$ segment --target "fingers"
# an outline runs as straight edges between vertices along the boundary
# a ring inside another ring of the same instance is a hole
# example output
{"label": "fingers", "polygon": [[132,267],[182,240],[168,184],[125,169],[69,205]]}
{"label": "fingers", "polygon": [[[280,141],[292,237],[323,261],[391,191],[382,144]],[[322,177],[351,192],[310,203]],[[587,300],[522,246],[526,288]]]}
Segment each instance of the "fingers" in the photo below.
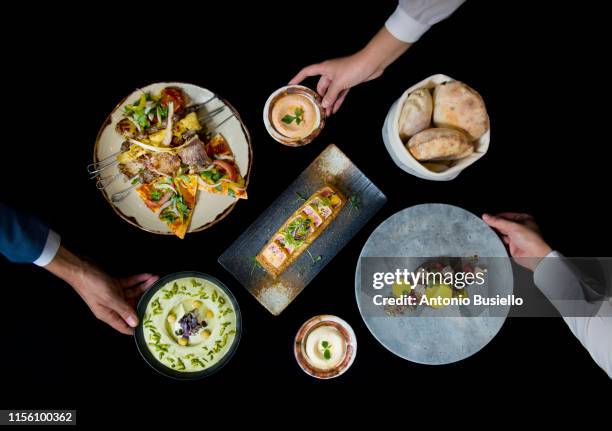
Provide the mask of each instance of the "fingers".
{"label": "fingers", "polygon": [[112,310],[117,313],[126,324],[133,328],[138,325],[138,318],[135,312],[133,307],[129,304],[122,298],[117,297],[108,304],[103,304],[108,308]]}
{"label": "fingers", "polygon": [[506,235],[516,228],[517,224],[514,222],[500,217],[494,216],[487,214],[483,214],[482,218],[488,225],[497,230],[503,234]]}
{"label": "fingers", "polygon": [[298,84],[308,77],[319,75],[321,75],[323,71],[323,67],[321,63],[310,65],[301,70],[289,81],[289,85],[293,85]]}
{"label": "fingers", "polygon": [[143,293],[151,287],[159,278],[158,276],[152,276],[146,280],[142,283],[138,285],[131,287],[125,287],[124,294],[125,298],[130,299],[139,297]]}
{"label": "fingers", "polygon": [[95,312],[96,317],[109,325],[121,333],[127,335],[133,335],[133,329],[114,311],[104,306],[100,306]]}
{"label": "fingers", "polygon": [[344,89],[336,82],[338,81],[333,81],[329,87],[323,99],[322,104],[323,108],[326,109],[327,115],[331,115],[334,105],[338,99],[340,94]]}
{"label": "fingers", "polygon": [[517,222],[523,222],[527,221],[534,220],[533,216],[530,215],[525,213],[505,212],[504,212],[496,214],[496,216],[499,217]]}
{"label": "fingers", "polygon": [[134,286],[140,283],[146,282],[152,278],[158,279],[158,277],[152,274],[147,273],[139,274],[127,277],[122,278],[118,280],[120,284],[123,288],[129,288]]}
{"label": "fingers", "polygon": [[344,89],[346,90],[341,91],[333,107],[332,112],[334,114],[337,112],[344,101],[348,93],[349,89]]}
{"label": "fingers", "polygon": [[331,81],[330,79],[322,75],[317,85],[317,93],[323,97],[326,93]]}

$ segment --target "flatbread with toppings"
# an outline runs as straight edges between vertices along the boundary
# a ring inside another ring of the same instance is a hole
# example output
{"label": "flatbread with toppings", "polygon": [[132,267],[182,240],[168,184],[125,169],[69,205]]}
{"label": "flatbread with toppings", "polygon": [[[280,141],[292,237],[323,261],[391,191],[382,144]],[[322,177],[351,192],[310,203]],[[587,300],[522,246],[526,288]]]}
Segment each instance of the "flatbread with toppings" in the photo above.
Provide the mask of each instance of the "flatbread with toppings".
{"label": "flatbread with toppings", "polygon": [[157,214],[160,220],[165,222],[174,234],[180,238],[183,239],[187,231],[196,201],[198,186],[197,175],[182,175],[175,178],[163,177],[152,183],[141,185],[136,189],[146,206]]}
{"label": "flatbread with toppings", "polygon": [[207,168],[202,169],[199,173],[199,186],[200,190],[210,193],[226,195],[237,198],[243,199],[247,199],[246,184],[236,164],[234,156],[227,142],[222,135],[218,134],[211,138],[207,145],[206,150],[209,157],[212,162]]}
{"label": "flatbread with toppings", "polygon": [[166,87],[157,95],[143,92],[138,99],[125,107],[124,117],[114,128],[125,140],[117,157],[119,171],[133,184],[141,183],[136,190],[144,203],[151,211],[158,213],[160,220],[164,221],[177,236],[183,238],[188,229],[195,203],[198,189],[207,193],[220,194],[242,199],[247,199],[246,183],[236,163],[234,155],[228,143],[220,133],[209,138],[198,118],[198,105],[187,106],[188,98],[179,87]]}

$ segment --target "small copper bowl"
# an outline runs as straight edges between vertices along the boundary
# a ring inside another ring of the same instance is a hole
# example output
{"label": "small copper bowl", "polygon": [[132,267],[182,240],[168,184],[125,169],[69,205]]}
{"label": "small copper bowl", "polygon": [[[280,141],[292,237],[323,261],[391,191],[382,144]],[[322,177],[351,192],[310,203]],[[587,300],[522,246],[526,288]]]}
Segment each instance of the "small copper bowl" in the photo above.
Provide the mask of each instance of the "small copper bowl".
{"label": "small copper bowl", "polygon": [[[325,125],[326,116],[325,111],[321,104],[322,98],[319,94],[307,87],[300,85],[290,85],[278,89],[270,95],[265,104],[263,112],[263,119],[266,129],[273,139],[284,145],[296,147],[305,145],[309,143],[318,136]],[[310,100],[314,106],[317,113],[317,122],[316,126],[308,136],[301,138],[293,138],[283,135],[274,125],[272,117],[272,111],[275,104],[278,100],[285,96],[294,94],[303,96]]]}
{"label": "small copper bowl", "polygon": [[[347,371],[353,363],[356,355],[357,347],[356,337],[354,331],[348,323],[339,317],[331,315],[318,315],[305,322],[299,330],[295,338],[294,347],[294,353],[297,361],[302,370],[311,376],[320,379],[329,379],[337,377],[341,375]],[[346,343],[346,350],[343,359],[335,368],[327,370],[316,368],[310,364],[306,356],[306,341],[311,331],[321,326],[330,326],[338,330],[343,337]]]}

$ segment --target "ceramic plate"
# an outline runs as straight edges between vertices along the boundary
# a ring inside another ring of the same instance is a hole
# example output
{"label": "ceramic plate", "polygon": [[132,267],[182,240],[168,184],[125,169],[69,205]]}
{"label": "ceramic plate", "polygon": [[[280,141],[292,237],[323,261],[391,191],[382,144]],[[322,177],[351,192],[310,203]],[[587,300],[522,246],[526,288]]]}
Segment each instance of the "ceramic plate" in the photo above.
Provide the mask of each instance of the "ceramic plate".
{"label": "ceramic plate", "polygon": [[464,359],[478,352],[493,339],[502,326],[509,311],[509,307],[496,307],[494,314],[481,310],[477,316],[459,307],[449,306],[443,309],[435,309],[424,306],[421,314],[414,316],[397,316],[381,315],[380,308],[374,305],[370,296],[371,290],[361,285],[361,267],[367,257],[405,258],[410,271],[414,270],[428,258],[446,257],[467,257],[477,255],[489,273],[484,293],[490,296],[498,295],[505,296],[513,293],[513,272],[505,247],[494,231],[479,218],[464,209],[444,204],[423,204],[404,209],[384,221],[371,235],[362,249],[355,276],[356,297],[361,315],[372,334],[383,346],[396,355],[413,362],[435,365],[451,363]]}
{"label": "ceramic plate", "polygon": [[[295,298],[386,202],[386,197],[333,143],[325,149],[272,204],[269,208],[265,210],[219,258],[219,263],[235,277],[269,311],[275,315],[280,314]],[[275,279],[264,270],[254,264],[254,258],[266,244],[270,238],[303,203],[299,196],[308,197],[328,183],[338,189],[350,200],[327,228],[284,272]],[[351,196],[359,201],[358,208],[350,204]]]}
{"label": "ceramic plate", "polygon": [[[146,362],[156,371],[164,376],[179,380],[198,380],[213,374],[218,371],[231,360],[237,349],[240,341],[242,330],[242,319],[240,309],[235,297],[229,289],[220,281],[214,277],[204,273],[193,271],[184,271],[171,274],[161,278],[143,294],[138,303],[137,310],[140,322],[134,333],[134,337],[138,351]],[[147,307],[151,299],[157,291],[169,283],[183,278],[190,278],[203,279],[209,281],[218,289],[224,292],[231,303],[236,317],[236,334],[229,348],[221,360],[214,365],[201,371],[191,372],[181,372],[168,367],[163,364],[154,357],[147,345],[147,340],[145,336],[143,323]]]}
{"label": "ceramic plate", "polygon": [[[172,82],[153,83],[137,90],[122,100],[107,118],[99,131],[94,148],[94,162],[104,159],[119,150],[124,139],[115,130],[116,123],[121,120],[124,107],[138,98],[142,91],[158,94],[164,87],[171,86],[179,87],[190,97],[190,104],[204,103],[214,95],[210,90],[191,84]],[[209,124],[213,127],[234,113],[234,116],[220,126],[215,132],[221,133],[228,142],[234,154],[241,173],[248,183],[252,157],[250,135],[235,109],[225,100],[219,98],[206,105],[207,110],[211,111],[224,106],[224,111],[214,117]],[[103,195],[118,215],[131,224],[149,232],[160,234],[172,234],[166,224],[158,219],[157,215],[147,208],[136,192],[132,192],[121,202],[111,203],[110,196],[130,186],[129,182],[121,176],[102,191]],[[196,232],[208,228],[226,216],[234,207],[238,199],[199,191],[196,205],[188,232]],[[116,165],[104,170],[104,177],[112,176],[119,172]]]}

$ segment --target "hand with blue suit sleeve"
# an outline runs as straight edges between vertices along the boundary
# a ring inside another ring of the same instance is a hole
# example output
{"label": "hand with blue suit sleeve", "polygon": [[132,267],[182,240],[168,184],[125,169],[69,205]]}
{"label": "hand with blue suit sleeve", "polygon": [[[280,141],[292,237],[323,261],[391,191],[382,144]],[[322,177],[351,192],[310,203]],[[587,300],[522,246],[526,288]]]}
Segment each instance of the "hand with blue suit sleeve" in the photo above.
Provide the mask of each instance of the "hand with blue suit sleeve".
{"label": "hand with blue suit sleeve", "polygon": [[0,252],[12,262],[19,263],[34,263],[40,266],[46,266],[53,258],[59,249],[60,243],[60,237],[46,225],[37,218],[26,213],[21,213],[6,205],[0,202]]}
{"label": "hand with blue suit sleeve", "polygon": [[37,218],[24,212],[20,212],[0,202],[0,253],[10,261],[16,263],[33,263],[44,268],[65,281],[81,296],[96,317],[105,322],[120,332],[129,335],[138,324],[138,319],[134,309],[139,296],[159,278],[150,274],[141,274],[124,278],[113,278],[94,265],[78,257],[62,246],[60,236]]}

